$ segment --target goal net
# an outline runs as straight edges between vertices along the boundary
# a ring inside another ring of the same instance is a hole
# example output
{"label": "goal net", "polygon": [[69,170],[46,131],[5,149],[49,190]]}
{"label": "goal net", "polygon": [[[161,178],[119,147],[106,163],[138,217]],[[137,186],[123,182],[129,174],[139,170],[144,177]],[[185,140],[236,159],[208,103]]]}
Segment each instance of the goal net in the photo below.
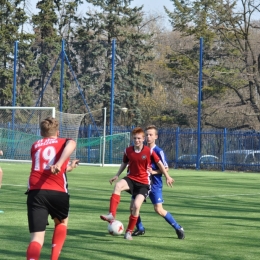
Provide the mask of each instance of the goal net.
{"label": "goal net", "polygon": [[16,161],[31,162],[30,151],[31,147],[34,142],[42,138],[40,134],[40,122],[48,116],[57,117],[60,127],[60,137],[71,138],[77,142],[77,148],[70,158],[72,159],[78,158],[82,164],[102,165],[107,164],[120,164],[122,159],[124,149],[130,144],[130,132],[106,136],[106,125],[105,120],[106,116],[105,109],[99,109],[91,112],[80,114],[75,114],[65,113],[57,111],[52,107],[0,107],[0,149],[4,151],[4,156],[1,156],[1,161]]}
{"label": "goal net", "polygon": [[82,138],[78,138],[77,149],[77,158],[80,159],[80,163],[84,165],[95,165],[99,166],[110,165],[116,165],[121,164],[123,156],[124,149],[130,145],[130,131],[125,133],[121,133],[117,134],[98,137]]}
{"label": "goal net", "polygon": [[[73,114],[56,111],[56,118],[59,122],[59,137],[66,138],[70,138],[76,141],[77,143],[79,132],[79,128],[82,120],[85,116],[87,114]],[[72,159],[76,159],[77,157],[77,152],[76,150],[71,154],[70,158]]]}
{"label": "goal net", "polygon": [[[42,138],[40,134],[40,122],[47,117],[56,117],[59,121],[60,129],[60,137],[71,138],[77,141],[80,123],[85,114],[72,114],[55,111],[55,107],[0,107],[0,148],[5,153],[1,160],[8,161],[31,161],[30,152],[31,147],[34,142]],[[76,158],[76,150],[71,157],[72,159]]]}
{"label": "goal net", "polygon": [[31,146],[36,140],[40,139],[40,134],[39,123],[45,118],[49,116],[55,117],[55,107],[0,107],[0,149],[4,151],[4,156],[0,157],[7,161],[12,160],[19,160],[23,161],[30,160],[30,152]]}

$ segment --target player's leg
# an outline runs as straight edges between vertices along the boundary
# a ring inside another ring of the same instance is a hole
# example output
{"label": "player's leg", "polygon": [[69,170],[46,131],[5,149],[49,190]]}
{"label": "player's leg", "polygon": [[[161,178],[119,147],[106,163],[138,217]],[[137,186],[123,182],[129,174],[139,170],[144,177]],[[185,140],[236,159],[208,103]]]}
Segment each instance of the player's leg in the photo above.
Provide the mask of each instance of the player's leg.
{"label": "player's leg", "polygon": [[54,192],[49,192],[50,194],[48,202],[49,208],[48,206],[49,212],[49,213],[54,221],[55,227],[53,232],[52,243],[51,260],[58,260],[59,257],[63,246],[66,239],[67,233],[68,218],[69,210],[69,195],[66,193],[52,191]]}
{"label": "player's leg", "polygon": [[44,242],[45,231],[40,231],[42,232],[32,232],[30,233],[31,237],[30,243],[29,243],[26,254],[27,258],[27,260],[31,260],[32,259],[36,260],[40,259],[40,255],[42,246]]}
{"label": "player's leg", "polygon": [[102,220],[110,222],[114,220],[116,216],[117,209],[120,202],[120,196],[122,191],[129,190],[131,185],[131,180],[128,178],[126,177],[122,179],[115,184],[114,190],[110,198],[109,214],[104,215],[100,215],[100,217]]}
{"label": "player's leg", "polygon": [[52,245],[51,260],[58,260],[59,256],[63,246],[66,239],[67,232],[68,218],[64,219],[60,221],[56,218],[54,218],[55,226],[52,239]]}
{"label": "player's leg", "polygon": [[137,222],[138,216],[139,218],[140,210],[141,206],[145,199],[147,198],[150,191],[150,185],[141,184],[137,182],[132,182],[134,183],[133,188],[131,191],[131,194],[135,196],[135,199],[133,203],[132,210],[131,214],[129,218],[129,221],[124,238],[128,240],[132,240],[132,233]]}
{"label": "player's leg", "polygon": [[177,222],[172,215],[163,208],[162,203],[157,203],[159,204],[154,204],[154,208],[155,212],[161,216],[175,229],[179,229],[180,227],[180,226]]}
{"label": "player's leg", "polygon": [[151,200],[152,204],[153,202],[155,212],[164,218],[167,223],[168,223],[174,228],[179,239],[184,239],[185,237],[183,228],[181,227],[171,214],[171,213],[166,211],[163,207],[163,200],[162,189],[158,189],[158,190],[151,192],[149,196]]}
{"label": "player's leg", "polygon": [[48,216],[48,210],[42,206],[39,202],[37,198],[37,190],[36,193],[32,191],[31,190],[28,194],[27,201],[27,210],[28,220],[30,235],[31,239],[26,252],[27,260],[33,259],[37,260],[40,259],[40,255],[42,246],[44,242],[44,240],[46,224]]}
{"label": "player's leg", "polygon": [[1,189],[3,175],[3,171],[0,166],[0,187]]}
{"label": "player's leg", "polygon": [[[2,185],[3,172],[0,166],[0,190]],[[2,212],[4,211],[0,210],[1,213],[4,213]]]}
{"label": "player's leg", "polygon": [[145,198],[142,194],[137,194],[133,203],[132,211],[129,218],[128,226],[126,230],[125,239],[132,240],[132,235],[131,235],[133,231],[139,216],[140,209],[143,202]]}
{"label": "player's leg", "polygon": [[[141,219],[140,214],[139,214],[136,225],[136,229],[132,234],[132,236],[137,236],[146,234],[145,233],[145,229],[142,223]],[[130,211],[132,215],[133,212],[133,207],[135,196],[132,196],[132,198],[130,206]]]}

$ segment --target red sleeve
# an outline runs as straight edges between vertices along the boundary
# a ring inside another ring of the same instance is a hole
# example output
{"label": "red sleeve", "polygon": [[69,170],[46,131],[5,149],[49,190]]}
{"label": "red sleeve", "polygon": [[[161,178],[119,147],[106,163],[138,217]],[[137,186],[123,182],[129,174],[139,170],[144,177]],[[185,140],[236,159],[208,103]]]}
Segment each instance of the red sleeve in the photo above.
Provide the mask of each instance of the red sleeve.
{"label": "red sleeve", "polygon": [[129,162],[129,158],[127,157],[126,153],[124,153],[123,160],[124,163],[128,163]]}
{"label": "red sleeve", "polygon": [[152,151],[151,157],[152,157],[156,164],[157,163],[161,160],[160,159],[159,156],[154,152],[156,151]]}

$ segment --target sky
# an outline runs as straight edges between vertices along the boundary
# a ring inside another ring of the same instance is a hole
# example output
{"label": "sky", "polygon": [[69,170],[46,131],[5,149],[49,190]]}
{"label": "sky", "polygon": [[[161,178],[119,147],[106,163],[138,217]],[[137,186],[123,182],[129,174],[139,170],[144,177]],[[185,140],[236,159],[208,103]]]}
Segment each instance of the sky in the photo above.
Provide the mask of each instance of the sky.
{"label": "sky", "polygon": [[[164,22],[164,26],[168,29],[172,28],[167,18],[167,15],[164,10],[164,5],[168,10],[173,10],[173,2],[169,0],[133,0],[131,4],[131,8],[132,7],[138,6],[139,7],[143,5],[143,11],[147,14],[151,13],[156,14],[154,13],[161,15],[165,17]],[[30,12],[35,13],[37,12],[36,5],[39,0],[27,0],[28,5]],[[81,13],[83,13],[85,8],[87,9],[90,5],[91,4],[85,3],[84,2],[83,7],[80,7]]]}
{"label": "sky", "polygon": [[165,13],[163,6],[170,10],[173,10],[173,2],[169,0],[136,0],[132,1],[132,6],[139,6],[143,5],[143,10],[146,12],[152,12]]}
{"label": "sky", "polygon": [[[165,6],[169,9],[172,10],[173,8],[173,2],[169,0],[133,0],[131,6],[139,6],[144,5],[143,10],[148,13],[151,12],[165,13],[164,10],[163,6]],[[32,11],[36,9],[36,3],[40,0],[28,0],[32,9]],[[87,7],[87,4],[83,4],[86,5]]]}

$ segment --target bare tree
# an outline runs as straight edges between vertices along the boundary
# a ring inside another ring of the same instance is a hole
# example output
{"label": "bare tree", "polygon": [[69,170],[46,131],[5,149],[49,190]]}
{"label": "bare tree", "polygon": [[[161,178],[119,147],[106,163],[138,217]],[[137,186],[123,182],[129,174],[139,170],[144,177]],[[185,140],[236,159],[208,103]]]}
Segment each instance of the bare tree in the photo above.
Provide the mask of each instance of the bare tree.
{"label": "bare tree", "polygon": [[[254,15],[259,12],[259,2],[250,0],[241,0],[240,4],[236,5],[236,2],[224,1],[198,1],[190,2],[173,0],[175,8],[174,12],[166,11],[171,19],[174,30],[179,31],[184,38],[191,37],[193,38],[189,41],[193,44],[191,48],[179,49],[173,49],[172,53],[169,57],[169,62],[168,66],[172,69],[174,79],[178,79],[191,84],[189,88],[191,93],[197,93],[198,72],[199,38],[203,36],[205,45],[204,51],[203,72],[203,126],[216,127],[221,128],[225,127],[232,128],[249,128],[256,129],[260,127],[259,76],[258,64],[260,48],[258,47],[257,40],[259,32],[258,22],[253,19]],[[190,98],[187,92],[188,99],[183,103],[193,109],[194,115],[196,114],[196,99]]]}

